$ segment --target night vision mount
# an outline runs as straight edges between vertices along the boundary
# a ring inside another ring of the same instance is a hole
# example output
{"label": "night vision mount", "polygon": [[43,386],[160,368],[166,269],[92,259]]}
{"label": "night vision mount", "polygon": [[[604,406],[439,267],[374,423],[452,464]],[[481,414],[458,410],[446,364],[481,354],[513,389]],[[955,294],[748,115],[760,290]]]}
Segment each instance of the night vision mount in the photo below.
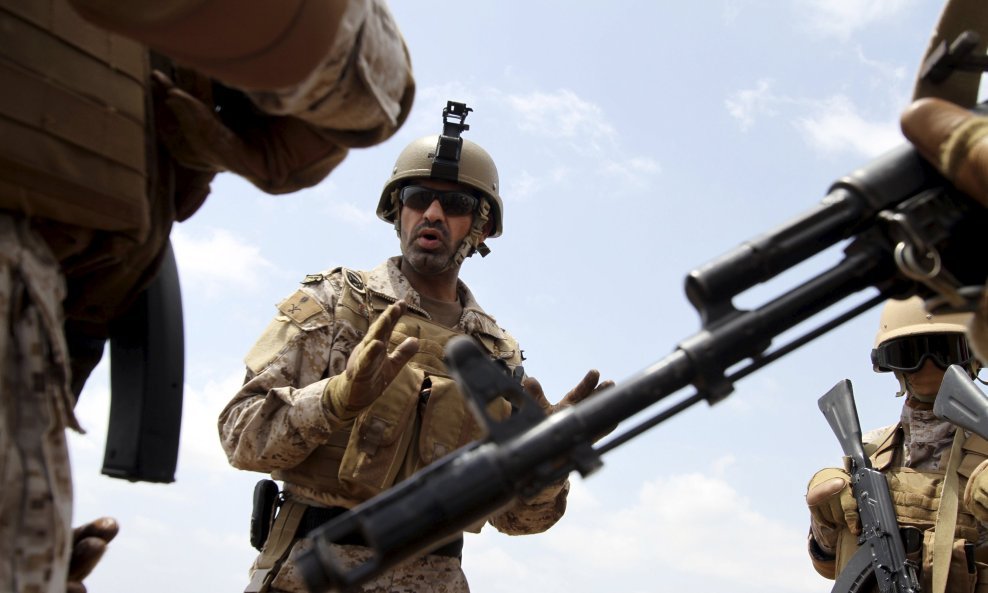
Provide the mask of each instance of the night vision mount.
{"label": "night vision mount", "polygon": [[460,102],[448,101],[446,106],[443,110],[443,132],[439,136],[431,170],[431,177],[450,181],[457,182],[461,152],[463,141],[460,134],[471,127],[464,123],[467,116],[473,109]]}

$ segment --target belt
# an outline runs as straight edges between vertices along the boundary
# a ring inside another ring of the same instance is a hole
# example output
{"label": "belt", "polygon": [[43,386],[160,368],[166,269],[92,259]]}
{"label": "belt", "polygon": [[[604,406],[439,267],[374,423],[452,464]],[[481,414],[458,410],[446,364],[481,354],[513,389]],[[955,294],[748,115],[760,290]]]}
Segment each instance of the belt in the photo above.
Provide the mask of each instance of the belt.
{"label": "belt", "polygon": [[[307,506],[296,533],[296,538],[303,538],[316,529],[348,511],[348,509],[341,507],[319,507]],[[462,559],[463,537],[461,536],[431,552],[429,554]],[[352,532],[332,542],[338,545],[353,545],[369,547],[362,534],[358,532]]]}

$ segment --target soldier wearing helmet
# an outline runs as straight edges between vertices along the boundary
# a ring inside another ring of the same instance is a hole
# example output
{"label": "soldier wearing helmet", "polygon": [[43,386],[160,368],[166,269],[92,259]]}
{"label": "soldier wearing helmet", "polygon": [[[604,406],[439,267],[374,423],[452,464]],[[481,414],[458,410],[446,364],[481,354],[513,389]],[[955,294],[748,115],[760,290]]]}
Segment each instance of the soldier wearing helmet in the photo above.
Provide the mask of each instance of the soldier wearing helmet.
{"label": "soldier wearing helmet", "polygon": [[[863,440],[874,467],[887,475],[900,526],[918,529],[924,537],[918,560],[924,591],[967,593],[974,590],[984,553],[979,546],[988,534],[983,524],[974,517],[960,498],[972,470],[988,457],[988,442],[935,416],[932,409],[947,367],[960,364],[974,379],[981,367],[964,337],[970,313],[930,314],[919,296],[904,300],[889,300],[883,308],[871,358],[875,372],[893,373],[899,384],[897,395],[905,397],[898,424],[865,433]],[[837,578],[855,551],[860,530],[856,503],[849,485],[850,477],[844,469],[827,468],[812,476],[806,497],[811,516],[809,551],[815,569],[826,578]],[[934,553],[935,541],[946,550],[954,553]]]}
{"label": "soldier wearing helmet", "polygon": [[[414,141],[401,152],[380,196],[377,215],[397,229],[401,253],[369,271],[339,268],[306,277],[301,287],[278,305],[279,312],[247,357],[247,380],[219,417],[219,434],[232,466],[267,473],[284,484],[281,494],[273,480],[261,480],[256,491],[253,544],[260,550],[247,591],[306,591],[295,561],[308,547],[305,534],[482,435],[443,360],[445,345],[454,335],[470,335],[550,413],[581,400],[598,388],[599,374],[594,369],[558,404],[550,405],[537,381],[524,375],[522,351],[515,339],[484,311],[458,274],[465,259],[476,252],[487,254],[486,239],[501,235],[503,220],[497,168],[488,152],[462,136],[469,107],[451,101],[444,111],[444,132]],[[461,566],[462,536],[419,559],[404,563],[363,591],[469,591]],[[506,534],[538,533],[551,527],[564,512],[569,485],[565,480],[490,517],[485,521]],[[361,539],[334,543],[336,555],[346,567],[367,561],[372,554]],[[489,413],[503,418],[511,413],[511,405],[503,399],[493,403]],[[483,520],[469,530],[480,531]]]}

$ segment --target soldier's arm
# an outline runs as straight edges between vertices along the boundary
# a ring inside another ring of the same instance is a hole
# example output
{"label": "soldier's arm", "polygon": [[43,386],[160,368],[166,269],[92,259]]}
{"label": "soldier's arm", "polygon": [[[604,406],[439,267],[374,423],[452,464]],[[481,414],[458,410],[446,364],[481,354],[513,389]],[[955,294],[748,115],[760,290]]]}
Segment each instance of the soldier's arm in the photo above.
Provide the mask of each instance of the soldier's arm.
{"label": "soldier's arm", "polygon": [[561,483],[552,485],[544,489],[534,497],[520,500],[507,509],[489,519],[489,523],[501,532],[510,535],[520,535],[540,533],[546,531],[558,522],[565,512],[570,485],[568,479]]}
{"label": "soldier's arm", "polygon": [[[274,319],[245,360],[248,366],[246,382],[219,416],[218,426],[221,442],[231,464],[240,469],[269,472],[275,469],[295,466],[346,423],[330,414],[323,404],[322,397],[329,379],[325,378],[333,344],[334,323],[330,314],[317,305],[318,311],[307,317],[308,312],[302,312],[297,320],[283,314]],[[283,310],[291,310],[291,297],[282,304]]]}
{"label": "soldier's arm", "polygon": [[[501,532],[511,535],[531,534],[544,532],[554,525],[564,515],[570,485],[568,479],[547,487],[533,497],[520,500],[511,507],[490,519],[490,523]],[[548,415],[556,413],[574,405],[600,391],[614,385],[611,380],[599,382],[599,372],[595,369],[590,369],[575,387],[556,404],[549,403],[538,381],[532,377],[525,377],[522,382],[524,389]],[[598,439],[606,435],[597,435]]]}

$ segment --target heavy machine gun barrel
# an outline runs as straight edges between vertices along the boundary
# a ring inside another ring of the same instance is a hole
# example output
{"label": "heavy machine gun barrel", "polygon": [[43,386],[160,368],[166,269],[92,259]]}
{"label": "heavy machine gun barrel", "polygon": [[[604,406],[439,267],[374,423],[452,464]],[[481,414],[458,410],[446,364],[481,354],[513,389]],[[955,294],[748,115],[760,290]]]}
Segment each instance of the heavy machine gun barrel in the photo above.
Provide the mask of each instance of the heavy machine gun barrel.
{"label": "heavy machine gun barrel", "polygon": [[[972,286],[981,287],[988,273],[988,261],[970,261],[969,253],[986,253],[986,210],[957,191],[907,144],[838,180],[819,205],[776,230],[746,243],[688,274],[685,293],[701,316],[702,330],[679,343],[672,353],[627,380],[547,418],[536,404],[468,339],[454,340],[447,351],[448,364],[490,434],[484,442],[475,442],[311,533],[312,548],[299,559],[301,571],[311,591],[345,591],[370,579],[403,560],[429,551],[517,499],[530,496],[560,481],[575,469],[585,477],[601,466],[600,456],[700,401],[717,402],[732,392],[736,381],[890,297],[934,293],[932,287],[961,296]],[[736,309],[731,300],[745,290],[774,277],[845,239],[851,239],[840,262],[754,309]],[[777,336],[869,287],[878,290],[874,296],[782,346],[769,350]],[[335,561],[330,543],[353,533],[362,537],[375,554],[367,563],[347,571]],[[658,415],[594,447],[596,437],[690,384],[696,392],[661,411]],[[499,424],[483,413],[486,403],[497,397],[506,397],[518,412]]]}

